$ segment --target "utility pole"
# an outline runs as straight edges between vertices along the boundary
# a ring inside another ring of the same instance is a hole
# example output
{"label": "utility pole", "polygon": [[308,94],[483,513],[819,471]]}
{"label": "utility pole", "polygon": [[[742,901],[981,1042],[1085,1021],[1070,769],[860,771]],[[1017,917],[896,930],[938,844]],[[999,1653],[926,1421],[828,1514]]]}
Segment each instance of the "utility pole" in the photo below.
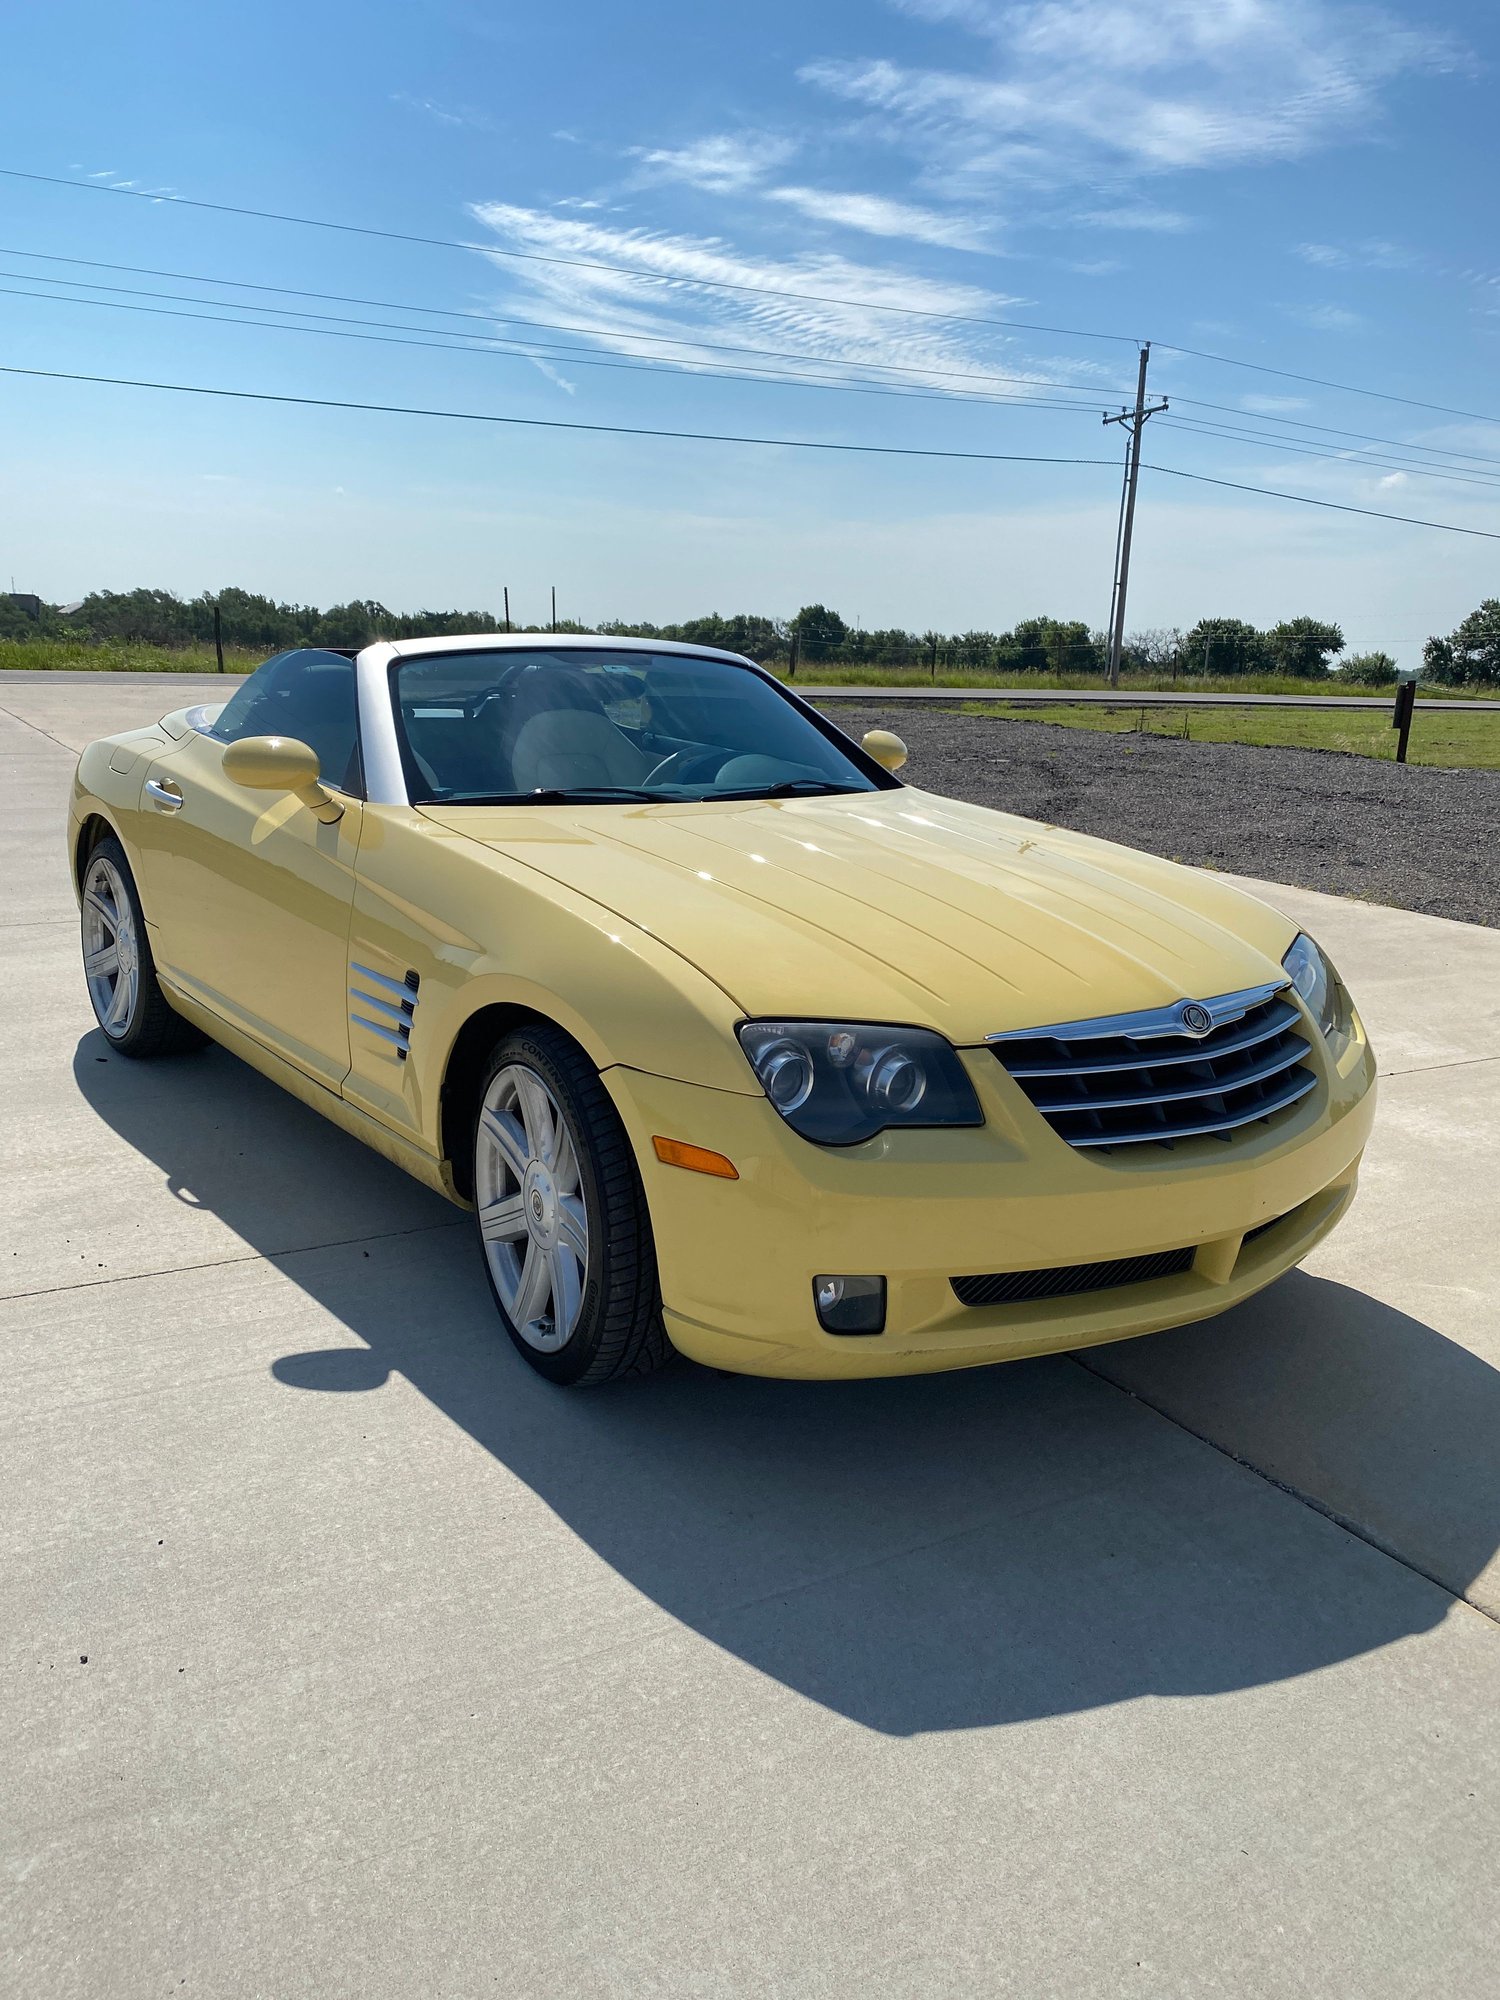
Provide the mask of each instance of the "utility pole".
{"label": "utility pole", "polygon": [[556,590],[555,585],[551,587],[551,629],[554,633],[557,628],[556,603]]}
{"label": "utility pole", "polygon": [[1104,425],[1119,423],[1128,434],[1121,518],[1117,536],[1116,564],[1113,587],[1108,664],[1109,687],[1117,688],[1119,684],[1133,524],[1138,482],[1142,430],[1148,418],[1169,408],[1166,398],[1149,407],[1145,401],[1150,342],[1145,342],[1140,351],[1137,393],[1134,408],[1103,418]]}
{"label": "utility pole", "polygon": [[512,631],[510,612],[508,586],[504,586],[503,590],[504,610],[504,626],[507,634]]}

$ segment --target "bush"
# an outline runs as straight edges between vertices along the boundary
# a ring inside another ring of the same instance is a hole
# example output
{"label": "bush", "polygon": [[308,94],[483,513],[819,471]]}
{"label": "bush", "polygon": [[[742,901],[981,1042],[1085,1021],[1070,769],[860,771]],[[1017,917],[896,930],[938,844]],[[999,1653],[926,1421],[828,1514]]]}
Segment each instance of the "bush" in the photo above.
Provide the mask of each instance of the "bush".
{"label": "bush", "polygon": [[1393,656],[1379,650],[1347,656],[1334,671],[1334,678],[1344,682],[1381,686],[1392,684],[1398,679],[1398,665]]}
{"label": "bush", "polygon": [[1450,636],[1429,638],[1424,648],[1424,665],[1428,678],[1441,684],[1456,686],[1474,685],[1489,686],[1500,685],[1500,599],[1486,600],[1464,619]]}
{"label": "bush", "polygon": [[1268,673],[1272,668],[1265,637],[1257,628],[1239,619],[1218,617],[1200,620],[1187,634],[1183,642],[1182,670],[1189,675],[1210,677]]}

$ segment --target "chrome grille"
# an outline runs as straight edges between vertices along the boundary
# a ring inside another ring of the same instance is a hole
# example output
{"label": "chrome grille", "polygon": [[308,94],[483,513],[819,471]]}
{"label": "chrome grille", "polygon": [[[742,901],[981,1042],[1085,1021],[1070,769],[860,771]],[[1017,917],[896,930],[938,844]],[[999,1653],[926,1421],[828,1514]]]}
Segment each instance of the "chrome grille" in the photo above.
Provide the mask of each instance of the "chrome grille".
{"label": "chrome grille", "polygon": [[1281,983],[1172,1007],[987,1037],[997,1058],[1058,1135],[1074,1147],[1099,1149],[1207,1136],[1229,1138],[1236,1130],[1282,1113],[1315,1087],[1317,1079],[1299,1012]]}

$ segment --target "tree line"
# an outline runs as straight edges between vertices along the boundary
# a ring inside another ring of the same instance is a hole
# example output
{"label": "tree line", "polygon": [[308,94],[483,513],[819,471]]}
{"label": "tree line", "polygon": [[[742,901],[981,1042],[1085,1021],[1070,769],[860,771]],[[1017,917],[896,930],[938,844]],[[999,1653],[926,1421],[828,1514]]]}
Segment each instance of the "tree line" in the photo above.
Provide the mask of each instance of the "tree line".
{"label": "tree line", "polygon": [[[908,668],[938,672],[1032,673],[1097,678],[1107,667],[1107,638],[1081,621],[1040,616],[1024,619],[1005,632],[974,628],[960,633],[852,626],[830,607],[812,603],[788,620],[747,613],[707,615],[675,623],[607,621],[592,628],[561,620],[555,628],[517,625],[515,631],[587,631],[713,646],[811,675],[819,668]],[[324,610],[233,588],[185,599],[170,591],[143,589],[98,592],[65,609],[22,595],[0,595],[0,638],[66,638],[173,648],[212,643],[216,607],[225,646],[269,653],[300,646],[363,646],[376,640],[502,632],[505,622],[485,611],[394,612],[375,600],[356,600]],[[1345,656],[1345,640],[1337,623],[1300,615],[1263,629],[1230,616],[1201,619],[1191,629],[1155,628],[1127,636],[1122,663],[1127,672],[1186,678],[1270,675],[1380,683],[1395,680],[1397,663],[1383,651]],[[1423,653],[1426,677],[1448,685],[1500,684],[1500,599],[1489,599],[1447,636],[1429,638]]]}

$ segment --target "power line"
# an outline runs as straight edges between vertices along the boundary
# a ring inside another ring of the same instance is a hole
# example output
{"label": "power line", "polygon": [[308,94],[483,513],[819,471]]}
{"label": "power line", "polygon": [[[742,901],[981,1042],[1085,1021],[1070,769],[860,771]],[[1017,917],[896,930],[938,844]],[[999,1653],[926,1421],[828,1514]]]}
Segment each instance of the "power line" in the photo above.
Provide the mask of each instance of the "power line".
{"label": "power line", "polygon": [[1167,418],[1168,427],[1224,441],[1249,443],[1262,450],[1298,455],[1324,462],[1406,472],[1435,479],[1475,484],[1492,488],[1500,484],[1500,475],[1460,471],[1412,463],[1362,452],[1336,452],[1246,432],[1211,426],[1189,419]]}
{"label": "power line", "polygon": [[[378,228],[206,200],[0,167],[0,176],[79,191],[103,193],[202,210],[496,258],[593,271],[649,283],[795,300],[949,323],[1031,331],[1138,346],[1142,343],[1136,336],[987,316],[969,315],[705,277],[656,272],[594,259],[571,258]],[[1498,417],[1306,374],[1159,340],[1158,348],[1218,365],[1234,367],[1333,390],[1500,426]]]}
{"label": "power line", "polygon": [[42,379],[51,379],[297,406],[404,415],[540,429],[652,438],[713,442],[874,455],[990,462],[1097,466],[1115,464],[1113,459],[963,451],[930,447],[881,445],[675,430],[652,427],[611,425],[378,403],[95,375],[72,371],[45,370],[0,364],[0,373]]}
{"label": "power line", "polygon": [[[170,278],[201,284],[319,300],[325,303],[357,304],[427,316],[472,320],[488,326],[522,326],[542,331],[576,333],[604,340],[619,340],[791,361],[826,361],[836,366],[859,367],[921,378],[938,377],[968,382],[996,382],[1075,391],[1092,399],[1089,408],[1099,400],[1118,400],[1119,392],[1108,392],[1095,383],[1064,382],[1032,375],[1006,375],[995,372],[887,362],[814,353],[808,350],[773,350],[754,346],[642,332],[620,327],[602,327],[535,320],[497,312],[468,311],[322,292],[220,277],[61,256],[0,246],[0,254],[131,274]],[[238,302],[206,301],[261,313],[288,310]],[[30,281],[75,284],[81,281],[50,278]],[[128,290],[94,283],[85,289]],[[300,317],[334,317],[304,313]],[[172,296],[146,292],[145,296]]]}
{"label": "power line", "polygon": [[1166,342],[1158,342],[1159,346],[1168,351],[1226,366],[1249,370],[1308,385],[1333,389],[1340,392],[1401,404],[1405,406],[1490,424],[1500,424],[1500,417],[1492,416],[1341,382],[1298,373],[1251,361],[1219,355]]}
{"label": "power line", "polygon": [[[210,306],[231,311],[281,315],[281,319],[320,320],[343,326],[382,328],[402,334],[432,335],[436,338],[406,342],[457,352],[492,352],[579,356],[597,356],[594,349],[555,343],[534,343],[534,349],[522,349],[506,337],[486,337],[436,328],[415,328],[396,323],[330,315],[278,307],[261,307],[249,302],[206,299],[155,290],[106,285],[93,281],[76,281],[0,270],[0,277],[19,278],[25,285],[64,284],[72,289],[113,292],[132,298],[174,300],[182,304]],[[1019,387],[1076,387],[1092,399],[1088,402],[1045,401],[1037,406],[1093,411],[1106,397],[1090,385],[1053,384],[1043,379],[1026,376],[980,375],[947,370],[934,372],[964,380],[1014,383]],[[716,374],[709,364],[680,356],[634,355],[613,363],[595,358],[592,365],[607,366],[654,363],[688,372]],[[729,375],[726,379],[785,381],[803,380],[820,385],[845,386],[845,378],[806,373],[768,370]],[[39,291],[15,292],[11,295],[47,299],[53,302],[102,306],[114,305],[116,301],[66,297]],[[283,326],[279,320],[259,321],[226,319],[223,323],[253,326],[264,324],[284,330],[307,332],[326,332],[326,327]],[[963,397],[958,391],[946,392],[938,400],[979,400],[1001,405],[1022,399],[1010,396]],[[887,367],[883,364],[827,357],[830,365],[851,369],[867,366]],[[537,322],[511,321],[479,314],[467,315],[488,324],[546,324]],[[874,383],[866,386],[891,392],[903,391],[904,383]],[[901,372],[921,378],[928,370],[902,368]],[[786,358],[818,360],[825,357],[793,354]],[[757,353],[767,351],[751,349],[725,349],[729,352]],[[675,345],[711,345],[706,343],[679,342]],[[171,316],[209,317],[213,315],[178,315]],[[396,306],[398,310],[421,310]],[[604,337],[619,337],[604,331]]]}
{"label": "power line", "polygon": [[1451,459],[1471,464],[1500,466],[1500,455],[1460,451],[1450,448],[1435,447],[1320,424],[1304,419],[1272,419],[1239,408],[1176,394],[1173,398],[1175,405],[1225,414],[1263,427],[1253,435],[1272,437],[1289,434],[1297,442],[1314,442],[1300,434],[1309,432],[1318,434],[1318,438],[1348,438],[1363,444],[1376,444],[1407,452],[1420,452],[1427,458]]}
{"label": "power line", "polygon": [[[454,335],[439,339],[346,331],[343,327],[298,325],[277,321],[252,321],[225,313],[184,311],[170,307],[135,304],[119,299],[79,298],[0,285],[0,294],[43,301],[245,327],[258,332],[277,331],[511,359],[550,360],[555,356],[569,356],[566,365],[815,389],[864,394],[899,400],[928,400],[948,404],[981,404],[993,408],[1026,407],[1092,413],[1091,405],[1017,396],[967,395],[959,391],[925,390],[894,383],[873,383],[790,372],[727,370],[677,357],[653,356],[608,360],[586,350],[539,343],[531,348],[495,341],[479,343],[477,337]],[[31,275],[0,272],[0,277]]]}
{"label": "power line", "polygon": [[[1115,467],[1114,459],[963,451],[929,447],[878,445],[611,425],[397,405],[95,375],[74,371],[43,370],[0,364],[0,373],[28,378],[60,380],[283,405],[405,415],[536,429],[773,447],[866,455],[970,462],[1100,466]],[[1169,476],[1312,506],[1500,542],[1500,532],[1358,507],[1216,478],[1182,469],[1143,464],[1143,468]]]}
{"label": "power line", "polygon": [[1267,497],[1272,497],[1303,505],[1441,530],[1478,538],[1500,541],[1500,532],[1461,526],[1418,517],[1411,517],[1233,481],[1160,465],[1144,464],[1143,469],[1174,477]]}
{"label": "power line", "polygon": [[0,176],[65,187],[78,191],[101,192],[203,210],[481,255],[624,276],[655,284],[679,285],[794,300],[956,323],[1008,328],[1137,345],[1131,336],[998,318],[963,315],[869,300],[860,300],[726,280],[659,273],[590,259],[572,258],[428,236],[142,190],[0,167]]}
{"label": "power line", "polygon": [[[863,368],[922,380],[936,378],[979,384],[987,382],[1069,390],[1092,397],[1096,386],[1029,376],[1011,376],[985,371],[950,369],[852,359],[797,350],[769,350],[752,346],[636,332],[628,329],[556,323],[265,284],[241,280],[0,247],[0,253],[133,275],[175,278],[194,283],[338,303],[360,304],[433,317],[460,319],[486,326],[528,326],[545,331],[574,332],[602,340],[626,340],[642,345],[697,349],[707,353],[742,354],[786,361],[821,360],[845,369]],[[1311,447],[1324,437],[1349,438],[1363,444],[1376,444],[1438,463],[1427,468],[1409,456],[1390,462],[1361,451],[1364,462],[1415,471],[1432,470],[1436,476],[1462,478],[1462,474],[1442,464],[1443,460],[1500,467],[1500,456],[1425,446],[1303,420],[1277,421],[1240,408],[1178,395],[1177,405],[1224,414],[1261,428],[1234,432],[1193,424],[1204,435],[1275,445],[1308,456],[1325,456],[1338,463],[1339,454],[1321,454]],[[183,295],[52,277],[45,281],[75,289],[118,292],[125,295],[225,307],[258,314],[335,321],[341,325],[370,326],[403,333],[420,332],[396,323],[360,320],[239,301],[201,300]],[[459,351],[496,351],[533,359],[539,356],[512,343],[503,347],[493,339],[483,347],[458,347],[465,335],[435,329]],[[1025,407],[1070,409],[1089,406],[1013,396],[964,398],[954,394],[953,400],[982,400]],[[715,379],[779,381],[796,379],[768,372],[726,375],[694,362],[684,372],[703,373]],[[589,350],[550,345],[542,353],[588,354]],[[677,358],[651,355],[634,357],[643,361],[670,361]],[[29,274],[0,273],[37,283]],[[830,378],[804,376],[810,382],[829,382]],[[1186,426],[1189,420],[1173,418],[1172,423]],[[250,325],[254,322],[228,320],[224,323]],[[582,365],[613,365],[601,361]],[[21,295],[47,297],[42,292]],[[1317,432],[1318,440],[1303,435]]]}

